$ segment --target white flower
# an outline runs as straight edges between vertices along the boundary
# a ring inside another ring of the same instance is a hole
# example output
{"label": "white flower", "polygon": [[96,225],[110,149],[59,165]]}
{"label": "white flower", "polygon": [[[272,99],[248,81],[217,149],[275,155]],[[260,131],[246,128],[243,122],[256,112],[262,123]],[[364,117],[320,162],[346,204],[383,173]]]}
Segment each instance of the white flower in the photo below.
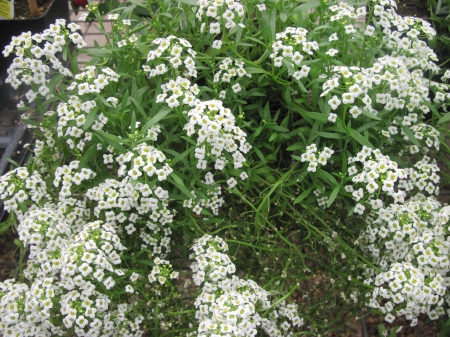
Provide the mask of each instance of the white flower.
{"label": "white flower", "polygon": [[341,99],[340,101],[339,99],[336,95],[332,97],[328,102],[329,105],[331,106],[332,110],[336,110],[341,103]]}
{"label": "white flower", "polygon": [[212,45],[212,48],[216,49],[220,49],[222,46],[222,41],[220,40],[215,40]]}
{"label": "white flower", "polygon": [[333,113],[330,113],[328,117],[328,120],[333,123],[335,123],[337,119],[337,114]]}
{"label": "white flower", "polygon": [[237,181],[232,177],[227,180],[228,188],[230,188],[230,189],[236,186],[237,185]]}
{"label": "white flower", "polygon": [[265,4],[258,4],[256,5],[259,11],[262,11],[260,12],[266,11],[266,8]]}

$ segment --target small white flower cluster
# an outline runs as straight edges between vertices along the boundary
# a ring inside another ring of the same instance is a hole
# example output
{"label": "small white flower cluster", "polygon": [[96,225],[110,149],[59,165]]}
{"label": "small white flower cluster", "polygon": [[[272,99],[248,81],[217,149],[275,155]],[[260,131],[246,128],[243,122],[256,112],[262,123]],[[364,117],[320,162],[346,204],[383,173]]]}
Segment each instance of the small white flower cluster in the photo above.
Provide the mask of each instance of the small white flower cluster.
{"label": "small white flower cluster", "polygon": [[17,283],[12,278],[0,283],[0,333],[4,336],[62,336],[63,332],[61,328],[52,324],[53,317],[53,299],[57,290],[53,278],[45,278],[33,282],[30,287],[26,284],[22,283]]}
{"label": "small white flower cluster", "polygon": [[431,195],[433,194],[437,196],[439,193],[439,185],[440,178],[438,174],[440,170],[435,159],[431,160],[429,156],[424,156],[421,160],[415,163],[413,167],[404,169],[406,170],[408,177],[408,179],[400,183],[398,187],[408,191],[412,191],[415,187],[422,192],[426,192]]}
{"label": "small white flower cluster", "polygon": [[167,83],[160,85],[163,92],[156,97],[156,103],[160,103],[165,102],[169,107],[174,108],[180,106],[188,106],[192,108],[197,105],[201,101],[196,97],[199,95],[200,91],[197,84],[191,85],[191,83],[188,79],[178,76],[175,80],[171,80]]}
{"label": "small white flower cluster", "polygon": [[[195,156],[198,160],[197,164],[197,168],[202,169],[206,169],[208,162],[215,161],[215,169],[222,170],[229,161],[232,161],[235,169],[241,168],[246,160],[242,153],[248,153],[252,147],[246,140],[246,133],[235,125],[235,118],[230,109],[223,107],[222,102],[217,100],[210,100],[212,101],[201,102],[187,113],[189,117],[189,121],[184,128],[189,136],[197,133],[197,147],[195,150]],[[234,140],[241,142],[239,148]]]}
{"label": "small white flower cluster", "polygon": [[125,272],[117,267],[121,262],[120,254],[127,248],[122,245],[114,227],[101,221],[95,221],[85,225],[80,233],[75,236],[61,255],[62,265],[60,287],[65,289],[65,293],[61,297],[60,303],[64,326],[68,329],[74,328],[77,335],[100,336],[112,336],[116,335],[139,336],[143,333],[139,328],[142,317],[135,317],[134,322],[126,318],[126,312],[131,309],[128,304],[118,304],[116,309],[112,307],[109,298],[98,291],[103,287],[109,290],[121,288],[113,278],[124,276]]}
{"label": "small white flower cluster", "polygon": [[173,272],[172,266],[169,261],[161,259],[157,257],[157,258],[154,259],[155,266],[153,267],[151,272],[148,276],[149,282],[151,283],[158,282],[162,285],[165,284],[168,278],[173,279],[174,279],[178,278],[179,274],[178,272],[174,271]]}
{"label": "small white flower cluster", "polygon": [[426,42],[420,40],[421,36],[426,35],[427,39],[431,40],[436,36],[436,32],[428,21],[413,17],[408,16],[404,17],[396,13],[394,9],[396,6],[394,1],[381,1],[375,5],[373,13],[375,22],[383,28],[383,32],[388,41],[386,47],[392,51],[389,53],[395,56],[404,55],[412,59],[416,59],[416,62],[420,63],[420,67],[424,70],[436,71],[439,69],[435,64],[429,61],[437,61],[437,57],[431,48],[429,48]]}
{"label": "small white flower cluster", "polygon": [[[353,24],[357,21],[356,20],[367,15],[365,7],[360,7],[356,9],[352,6],[346,3],[340,2],[339,4],[333,5],[329,7],[330,12],[335,13],[330,18],[330,22],[337,22],[340,24],[346,23],[345,28],[345,33],[348,34],[356,33],[356,29],[353,28]],[[349,22],[351,23],[349,27]]]}
{"label": "small white flower cluster", "polygon": [[47,209],[29,211],[19,226],[21,239],[30,247],[30,257],[24,275],[32,281],[29,289],[27,285],[10,280],[0,283],[0,332],[5,336],[61,336],[65,333],[62,328],[53,325],[54,318],[62,321],[66,329],[73,329],[78,336],[142,336],[142,331],[139,325],[143,320],[143,316],[136,316],[133,322],[127,318],[127,313],[133,310],[130,304],[119,304],[115,307],[106,295],[101,294],[98,290],[111,289],[117,284],[112,275],[122,276],[126,274],[123,270],[113,266],[121,263],[120,252],[126,249],[121,243],[113,226],[97,221],[86,224],[76,236],[71,237],[70,227],[59,219],[55,211]]}
{"label": "small white flower cluster", "polygon": [[195,252],[190,255],[190,260],[195,259],[196,262],[191,263],[191,268],[194,273],[193,280],[196,285],[199,286],[205,281],[205,276],[208,280],[217,281],[227,276],[227,274],[232,274],[236,271],[235,266],[227,254],[228,250],[228,246],[227,243],[217,236],[213,237],[211,235],[205,234],[202,238],[196,239],[194,245],[190,248]]}
{"label": "small white flower cluster", "polygon": [[[176,75],[181,73],[185,76],[196,77],[197,73],[194,61],[196,54],[191,45],[187,40],[170,35],[165,38],[157,38],[152,43],[156,45],[156,49],[152,50],[148,53],[147,60],[148,62],[156,60],[161,61],[169,61],[165,63],[160,63],[152,67],[149,65],[143,65],[143,70],[151,77],[164,74],[170,70],[169,65],[174,71],[172,75]],[[183,53],[187,53],[189,55],[184,55]]]}
{"label": "small white flower cluster", "polygon": [[[364,202],[370,203],[371,208],[375,210],[383,206],[383,202],[380,198],[380,194],[385,194],[392,197],[395,203],[403,202],[406,195],[405,191],[399,189],[395,190],[396,185],[400,181],[407,178],[406,170],[398,168],[398,164],[390,159],[388,156],[383,155],[379,149],[372,150],[370,147],[363,146],[362,150],[353,157],[348,157],[348,164],[351,165],[348,169],[348,175],[352,177],[353,185],[346,185],[344,188],[347,193],[351,193],[353,199],[357,202],[354,211],[359,214],[363,214],[365,210]],[[362,163],[362,167],[358,168],[357,162]]]}
{"label": "small white flower cluster", "polygon": [[56,275],[61,269],[61,251],[67,247],[71,233],[71,227],[61,220],[59,215],[53,209],[47,208],[31,210],[25,214],[18,227],[19,238],[25,246],[28,246],[30,252],[28,258],[27,268],[24,270],[24,274],[28,279],[52,277]]}
{"label": "small white flower cluster", "polygon": [[298,305],[294,303],[288,303],[284,300],[275,306],[270,313],[268,318],[263,318],[261,322],[261,326],[264,331],[270,336],[279,337],[283,336],[288,337],[294,336],[292,329],[303,325],[304,320],[298,316]]}
{"label": "small white flower cluster", "polygon": [[[413,66],[406,62],[405,58],[385,56],[378,59],[371,68],[348,67],[342,66],[335,66],[331,69],[332,75],[323,85],[323,92],[320,96],[324,96],[335,89],[340,87],[341,83],[345,85],[348,91],[338,96],[334,95],[328,102],[332,110],[336,110],[341,104],[351,105],[349,112],[353,118],[357,118],[364,110],[377,116],[378,111],[386,110],[391,111],[395,109],[402,111],[407,110],[410,114],[405,114],[401,124],[410,126],[412,122],[417,122],[417,114],[411,114],[417,110],[427,113],[430,109],[423,102],[429,101],[429,87],[428,80],[426,80],[421,69],[417,69],[410,72],[409,69]],[[389,87],[390,92],[386,92],[379,88]]]}
{"label": "small white flower cluster", "polygon": [[394,314],[405,315],[408,320],[412,320],[412,325],[417,324],[417,316],[421,313],[425,313],[432,319],[436,319],[445,312],[442,307],[446,288],[450,285],[450,278],[448,274],[450,269],[449,253],[450,249],[447,227],[450,219],[450,207],[441,208],[440,203],[433,197],[426,197],[421,194],[417,194],[403,204],[392,204],[385,208],[380,209],[367,219],[369,225],[359,239],[362,248],[382,271],[378,273],[373,269],[368,269],[367,273],[371,276],[365,282],[376,286],[371,295],[369,306],[382,310],[386,314],[386,320],[392,322],[395,318]]}
{"label": "small white flower cluster", "polygon": [[[200,0],[198,3],[199,7],[196,13],[197,19],[202,22],[200,30],[203,33],[207,24],[209,24],[209,33],[216,36],[222,34],[222,28],[224,27],[229,30],[236,26],[237,24],[242,28],[246,27],[240,22],[239,18],[243,17],[245,13],[243,4],[236,0]],[[212,45],[212,48],[220,49],[222,45],[222,40],[215,40]]]}
{"label": "small white flower cluster", "polygon": [[[270,313],[268,318],[262,318],[257,311],[258,308],[269,309],[271,305],[269,298],[270,294],[251,279],[243,280],[233,274],[230,278],[227,274],[232,274],[237,270],[228,255],[228,245],[219,237],[206,234],[195,242],[192,248],[194,253],[190,255],[190,259],[196,259],[190,266],[194,273],[193,278],[195,284],[202,287],[202,291],[194,303],[197,309],[195,317],[199,321],[198,336],[256,336],[258,327],[261,326],[269,336],[292,336],[292,332],[288,332],[291,328],[291,324],[286,321],[280,322],[280,318],[286,318],[292,321],[292,326],[301,326],[303,321],[297,314],[298,307],[294,304],[288,304],[284,301],[279,303]],[[284,333],[279,330],[280,325]]]}
{"label": "small white flower cluster", "polygon": [[308,32],[306,29],[300,27],[296,28],[292,27],[288,27],[285,32],[277,33],[276,36],[277,41],[272,44],[273,53],[270,56],[273,60],[275,67],[280,67],[283,65],[283,61],[288,62],[292,70],[289,71],[289,75],[298,80],[308,75],[310,71],[310,67],[301,63],[305,58],[304,54],[313,55],[315,50],[320,49],[316,41],[308,42],[306,36]]}
{"label": "small white flower cluster", "polygon": [[[410,145],[406,146],[406,151],[411,154],[419,153],[424,154],[428,153],[430,149],[434,149],[439,151],[440,147],[440,142],[439,140],[440,132],[432,126],[424,123],[419,123],[411,126],[410,128],[413,132],[415,137],[418,141],[420,145],[420,149],[417,145]],[[401,128],[401,133],[404,137],[405,140],[409,140],[409,138],[404,132]]]}
{"label": "small white flower cluster", "polygon": [[130,177],[126,177],[119,181],[115,179],[107,179],[102,183],[90,189],[86,193],[86,197],[98,203],[94,209],[94,215],[99,216],[103,213],[107,222],[119,223],[130,222],[126,229],[129,235],[136,230],[132,224],[137,222],[142,216],[147,215],[150,221],[159,223],[162,225],[172,222],[173,215],[168,208],[168,202],[169,196],[168,192],[159,186],[153,189],[147,184],[139,182],[135,183]]}
{"label": "small white flower cluster", "polygon": [[[333,150],[325,146],[322,151],[318,152],[317,146],[316,144],[312,144],[306,147],[306,152],[302,153],[301,158],[301,162],[307,162],[309,163],[307,171],[312,172],[316,172],[317,168],[326,165],[328,160],[330,159],[334,152]],[[317,166],[320,164],[322,166]]]}
{"label": "small white flower cluster", "polygon": [[[219,184],[215,183],[213,174],[210,172],[206,172],[204,181],[201,181],[205,184],[211,186],[211,188],[206,190],[207,199],[197,197],[195,191],[191,191],[195,198],[186,200],[183,203],[183,207],[190,208],[199,216],[204,208],[209,209],[214,215],[218,215],[220,207],[224,204],[224,199],[220,196],[222,193],[222,189]],[[233,177],[229,179],[234,179]]]}
{"label": "small white flower cluster", "polygon": [[[110,68],[101,68],[98,72],[98,67],[92,66],[88,66],[83,68],[81,72],[75,75],[75,80],[68,88],[68,90],[72,90],[77,89],[79,96],[91,93],[99,93],[111,82],[118,82],[120,77],[115,71]],[[81,106],[72,106],[77,113],[81,110],[87,113],[89,110]]]}
{"label": "small white flower cluster", "polygon": [[26,205],[27,201],[38,204],[42,201],[49,199],[49,195],[48,195],[45,182],[37,171],[33,171],[31,175],[26,167],[21,167],[10,171],[0,177],[0,198],[4,203],[4,207],[6,211],[15,213],[19,220],[26,210],[26,206],[23,210],[21,206]]}
{"label": "small white flower cluster", "polygon": [[81,168],[78,172],[80,162],[76,160],[69,163],[69,165],[64,165],[57,168],[55,172],[55,177],[53,183],[54,187],[60,187],[59,192],[59,199],[62,200],[73,195],[74,191],[72,191],[84,181],[91,179],[95,177],[97,174],[90,169],[86,168]]}
{"label": "small white flower cluster", "polygon": [[[213,81],[216,83],[223,84],[233,82],[235,83],[230,87],[234,93],[239,93],[242,89],[241,85],[235,80],[238,78],[249,77],[253,76],[244,69],[244,62],[238,59],[234,59],[234,67],[233,65],[233,61],[229,56],[220,62],[218,66],[220,70],[215,73]],[[220,92],[219,98],[224,99],[226,94],[225,90]]]}
{"label": "small white flower cluster", "polygon": [[[53,95],[48,85],[50,79],[46,76],[51,72],[51,68],[66,76],[72,77],[72,73],[67,69],[57,57],[58,53],[62,52],[65,45],[67,37],[81,49],[85,44],[83,38],[76,31],[81,28],[73,23],[69,24],[66,28],[64,19],[59,19],[41,34],[36,34],[32,35],[31,32],[26,32],[17,37],[13,37],[11,43],[4,48],[3,55],[6,57],[12,53],[16,56],[8,70],[8,77],[5,83],[10,83],[16,90],[23,82],[34,87],[26,93],[26,97],[29,103],[33,102],[38,95],[47,99],[51,98]],[[72,34],[67,31],[70,30]]]}

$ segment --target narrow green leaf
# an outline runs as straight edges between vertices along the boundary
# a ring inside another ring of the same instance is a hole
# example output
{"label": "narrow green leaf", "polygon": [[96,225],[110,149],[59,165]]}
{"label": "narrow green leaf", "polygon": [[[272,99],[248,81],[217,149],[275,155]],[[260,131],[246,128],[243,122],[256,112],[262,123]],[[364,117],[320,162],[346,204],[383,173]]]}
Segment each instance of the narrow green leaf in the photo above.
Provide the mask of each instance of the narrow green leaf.
{"label": "narrow green leaf", "polygon": [[294,200],[294,204],[297,204],[307,197],[311,192],[315,186],[313,185],[312,184],[309,188],[302,193]]}
{"label": "narrow green leaf", "polygon": [[261,161],[261,162],[266,163],[266,160],[264,156],[260,150],[256,147],[253,147],[253,149]]}
{"label": "narrow green leaf", "polygon": [[382,119],[377,116],[374,114],[364,109],[362,109],[362,115],[363,115],[375,120],[381,121]]}
{"label": "narrow green leaf", "polygon": [[181,138],[193,145],[195,146],[196,144],[196,142],[192,139],[188,137],[184,136],[181,136]]}
{"label": "narrow green leaf", "polygon": [[195,197],[186,187],[180,177],[178,177],[173,171],[169,176],[167,180],[177,187],[181,192],[190,198],[195,199]]}
{"label": "narrow green leaf", "polygon": [[302,144],[295,144],[290,146],[285,150],[290,151],[294,151],[302,149],[303,149],[306,147]]}
{"label": "narrow green leaf", "polygon": [[375,149],[375,147],[371,144],[369,140],[364,137],[355,130],[350,128],[347,128],[349,135],[354,139],[360,144],[364,146],[364,145],[373,149]]}
{"label": "narrow green leaf", "polygon": [[273,142],[276,138],[277,140],[278,134],[274,133],[270,136],[269,141],[269,142]]}
{"label": "narrow green leaf", "polygon": [[328,172],[321,169],[319,171],[318,169],[317,175],[322,179],[328,183],[331,187],[334,187],[339,184],[338,183],[334,177]]}
{"label": "narrow green leaf", "polygon": [[40,127],[40,122],[34,120],[28,119],[21,119],[21,121],[29,125],[35,126],[36,127]]}
{"label": "narrow green leaf", "polygon": [[142,118],[146,119],[147,117],[147,115],[144,110],[140,104],[135,98],[131,97],[130,98],[130,99],[134,104],[136,108],[140,113]]}
{"label": "narrow green leaf", "polygon": [[196,0],[178,0],[179,2],[187,4],[192,6],[196,6],[198,5],[198,1]]}
{"label": "narrow green leaf", "polygon": [[97,118],[97,116],[98,108],[95,108],[91,109],[86,117],[86,118],[85,122],[83,126],[83,130],[87,130],[94,122]]}
{"label": "narrow green leaf", "polygon": [[325,123],[328,121],[328,116],[322,113],[316,112],[306,112],[307,116],[315,120]]}
{"label": "narrow green leaf", "polygon": [[4,221],[6,222],[0,223],[0,233],[2,233],[8,230],[11,224],[9,221]]}
{"label": "narrow green leaf", "polygon": [[98,131],[94,131],[94,135],[102,139],[112,146],[118,151],[122,153],[126,153],[129,151],[119,143],[123,142],[123,140],[117,137],[110,134],[108,134],[100,130],[96,130]]}
{"label": "narrow green leaf", "polygon": [[171,108],[167,108],[160,111],[144,125],[140,132],[141,134],[145,134],[149,128],[156,124],[157,123],[171,112],[172,110]]}
{"label": "narrow green leaf", "polygon": [[420,148],[421,146],[419,142],[416,138],[413,132],[409,127],[405,125],[401,125],[401,126],[403,130],[407,136],[414,144]]}
{"label": "narrow green leaf", "polygon": [[450,112],[448,112],[442,116],[438,121],[437,124],[444,124],[449,122],[450,120]]}
{"label": "narrow green leaf", "polygon": [[341,188],[341,185],[337,185],[333,190],[329,198],[327,203],[327,207],[330,207],[336,198]]}
{"label": "narrow green leaf", "polygon": [[16,238],[15,240],[14,238],[14,242],[18,247],[23,248],[24,248],[23,242]]}

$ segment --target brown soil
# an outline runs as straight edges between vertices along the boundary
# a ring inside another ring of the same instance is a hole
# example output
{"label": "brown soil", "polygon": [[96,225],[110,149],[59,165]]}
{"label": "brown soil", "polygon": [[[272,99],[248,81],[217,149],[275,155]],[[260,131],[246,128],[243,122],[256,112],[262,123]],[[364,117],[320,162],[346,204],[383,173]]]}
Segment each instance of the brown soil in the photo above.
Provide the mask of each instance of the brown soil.
{"label": "brown soil", "polygon": [[420,18],[426,19],[430,18],[430,14],[428,5],[426,0],[397,0],[397,13],[403,16],[414,16]]}
{"label": "brown soil", "polygon": [[[32,18],[29,8],[28,1],[26,0],[15,0],[14,3],[14,15],[15,13],[14,19],[18,19],[20,20]],[[36,0],[38,8],[39,8],[39,15],[42,15],[48,8],[54,0]]]}

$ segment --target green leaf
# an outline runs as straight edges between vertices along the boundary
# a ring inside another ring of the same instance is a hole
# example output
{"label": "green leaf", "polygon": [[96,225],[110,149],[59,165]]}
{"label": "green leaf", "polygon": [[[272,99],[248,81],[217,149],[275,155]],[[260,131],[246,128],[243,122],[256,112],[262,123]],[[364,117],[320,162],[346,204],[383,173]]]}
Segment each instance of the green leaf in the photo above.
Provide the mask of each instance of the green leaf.
{"label": "green leaf", "polygon": [[336,198],[341,188],[341,185],[337,185],[333,190],[328,200],[327,204],[327,208],[330,207]]}
{"label": "green leaf", "polygon": [[315,120],[326,123],[328,120],[328,116],[322,113],[314,112],[306,112],[307,116]]}
{"label": "green leaf", "polygon": [[6,231],[10,228],[11,223],[10,221],[7,221],[0,223],[0,233],[2,233]]}
{"label": "green leaf", "polygon": [[35,126],[36,127],[40,127],[41,123],[40,125],[40,122],[34,120],[26,119],[21,119],[21,121],[29,125]]}
{"label": "green leaf", "polygon": [[196,0],[178,0],[179,2],[187,4],[192,6],[196,6],[198,5],[198,1]]}
{"label": "green leaf", "polygon": [[195,199],[195,196],[188,190],[179,176],[174,172],[172,172],[169,176],[167,180],[177,187],[181,192],[187,196],[192,199]]}
{"label": "green leaf", "polygon": [[334,187],[339,184],[338,183],[334,177],[328,172],[321,169],[319,171],[318,169],[317,175],[322,179],[327,182],[330,186]]}
{"label": "green leaf", "polygon": [[375,121],[373,122],[372,122],[365,124],[356,130],[359,133],[364,132],[364,131],[369,129],[379,124],[381,122]]}
{"label": "green leaf", "polygon": [[151,266],[153,266],[151,267],[155,266],[155,263],[153,261],[147,260],[137,260],[136,262],[140,264]]}
{"label": "green leaf", "polygon": [[289,129],[286,128],[278,125],[273,124],[269,124],[268,123],[267,128],[275,131],[284,132],[289,132]]}
{"label": "green leaf", "polygon": [[444,124],[449,122],[450,120],[450,112],[448,112],[442,116],[438,121],[437,124]]}
{"label": "green leaf", "polygon": [[341,135],[337,133],[327,132],[317,131],[319,132],[316,132],[317,135],[325,138],[336,139],[341,139],[345,138]]}
{"label": "green leaf", "polygon": [[14,166],[16,167],[20,167],[19,163],[18,163],[9,157],[5,156],[2,157]]}
{"label": "green leaf", "polygon": [[15,240],[14,238],[14,243],[19,247],[23,249],[24,247],[23,242],[16,238]]}
{"label": "green leaf", "polygon": [[185,136],[181,136],[180,138],[184,139],[186,141],[191,144],[195,146],[197,145],[195,141],[194,140],[190,138]]}
{"label": "green leaf", "polygon": [[405,125],[401,125],[401,126],[403,130],[407,136],[414,144],[420,148],[421,146],[419,142],[416,138],[413,132],[409,127]]}
{"label": "green leaf", "polygon": [[112,146],[118,151],[122,153],[126,153],[129,151],[120,144],[125,141],[124,140],[119,138],[119,137],[109,134],[100,130],[96,130],[98,131],[94,131],[94,134],[102,139]]}
{"label": "green leaf", "polygon": [[144,125],[140,132],[141,134],[145,134],[149,128],[156,124],[157,123],[171,112],[172,110],[171,108],[167,108],[160,111]]}
{"label": "green leaf", "polygon": [[273,142],[276,138],[277,140],[278,134],[274,133],[270,136],[269,141],[269,142]]}
{"label": "green leaf", "polygon": [[131,97],[130,98],[130,99],[134,104],[137,109],[140,113],[142,117],[142,118],[146,119],[147,117],[147,115],[144,110],[140,104],[135,98]]}
{"label": "green leaf", "polygon": [[287,21],[288,15],[286,12],[281,12],[280,15],[280,20],[284,23]]}
{"label": "green leaf", "polygon": [[349,128],[347,128],[349,135],[354,139],[360,144],[364,146],[364,145],[373,149],[375,149],[375,147],[370,143],[368,139],[367,139],[356,131],[356,130]]}
{"label": "green leaf", "polygon": [[316,186],[312,185],[309,188],[302,193],[294,200],[294,204],[297,204],[307,197],[311,192],[314,188]]}
{"label": "green leaf", "polygon": [[87,130],[94,122],[97,118],[97,114],[98,110],[97,108],[92,108],[94,109],[91,109],[86,117],[86,118],[85,122],[83,126],[83,130]]}
{"label": "green leaf", "polygon": [[294,9],[294,12],[306,12],[309,10],[320,6],[320,0],[311,0],[306,3],[299,6]]}
{"label": "green leaf", "polygon": [[290,151],[294,151],[302,149],[303,149],[306,147],[302,144],[295,144],[290,146],[285,150]]}
{"label": "green leaf", "polygon": [[364,109],[362,109],[362,115],[363,115],[375,120],[381,121],[382,119],[377,116],[374,114]]}
{"label": "green leaf", "polygon": [[266,163],[266,160],[263,154],[257,147],[253,147],[253,149],[261,161],[261,162]]}

